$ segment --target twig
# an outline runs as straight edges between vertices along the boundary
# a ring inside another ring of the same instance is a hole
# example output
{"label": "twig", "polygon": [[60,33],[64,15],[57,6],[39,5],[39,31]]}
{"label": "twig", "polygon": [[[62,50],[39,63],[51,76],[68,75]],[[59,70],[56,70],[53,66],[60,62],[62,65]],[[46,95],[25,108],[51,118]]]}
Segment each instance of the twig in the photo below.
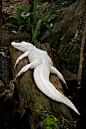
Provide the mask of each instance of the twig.
{"label": "twig", "polygon": [[82,40],[80,52],[80,60],[78,73],[77,79],[78,85],[81,84],[82,69],[83,59],[83,54],[85,42],[86,29],[86,23],[85,21],[85,26],[83,35]]}

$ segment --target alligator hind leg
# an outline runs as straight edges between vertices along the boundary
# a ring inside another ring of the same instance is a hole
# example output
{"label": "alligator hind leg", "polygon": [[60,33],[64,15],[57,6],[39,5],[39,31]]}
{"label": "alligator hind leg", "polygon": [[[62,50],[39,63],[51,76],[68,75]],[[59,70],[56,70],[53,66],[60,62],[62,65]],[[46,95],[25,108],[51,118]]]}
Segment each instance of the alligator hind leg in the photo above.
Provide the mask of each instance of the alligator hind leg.
{"label": "alligator hind leg", "polygon": [[68,88],[65,80],[63,76],[55,67],[51,66],[50,69],[50,73],[57,75],[60,80],[64,83],[66,88]]}

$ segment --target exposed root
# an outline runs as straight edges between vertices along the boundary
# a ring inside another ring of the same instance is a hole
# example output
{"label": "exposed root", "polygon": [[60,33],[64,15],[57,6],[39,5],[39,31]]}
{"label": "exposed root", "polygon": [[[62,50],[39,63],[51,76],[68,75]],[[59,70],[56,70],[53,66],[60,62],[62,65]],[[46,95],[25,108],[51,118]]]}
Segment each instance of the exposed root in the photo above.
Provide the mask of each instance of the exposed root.
{"label": "exposed root", "polygon": [[4,91],[0,94],[0,97],[5,96],[5,101],[9,98],[13,96],[14,90],[14,83],[13,85],[14,80],[11,80],[9,85],[10,87],[11,88]]}

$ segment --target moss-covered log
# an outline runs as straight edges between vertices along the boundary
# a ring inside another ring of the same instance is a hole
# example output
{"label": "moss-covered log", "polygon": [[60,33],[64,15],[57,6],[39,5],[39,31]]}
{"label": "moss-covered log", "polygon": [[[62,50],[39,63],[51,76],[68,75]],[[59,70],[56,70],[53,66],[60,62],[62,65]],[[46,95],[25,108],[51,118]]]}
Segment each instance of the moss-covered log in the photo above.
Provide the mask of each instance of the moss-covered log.
{"label": "moss-covered log", "polygon": [[[17,97],[19,105],[21,115],[27,114],[29,123],[30,123],[31,129],[58,129],[62,128],[67,129],[73,129],[73,123],[71,115],[68,107],[63,104],[56,102],[50,99],[46,96],[36,87],[33,77],[33,70],[29,70],[20,77],[16,80],[15,85],[15,93]],[[21,60],[19,64],[16,69],[14,69],[14,65],[16,60],[22,53],[14,48],[12,47],[10,47],[11,60],[12,70],[13,77],[14,79],[16,75],[20,69],[28,63],[29,63],[27,58]],[[50,80],[58,90],[62,93],[63,93],[62,86],[59,80],[55,75],[51,75],[50,78]],[[44,44],[35,44],[37,47],[47,51],[51,57],[55,66],[54,58],[53,58],[50,46],[48,44],[42,45]]]}

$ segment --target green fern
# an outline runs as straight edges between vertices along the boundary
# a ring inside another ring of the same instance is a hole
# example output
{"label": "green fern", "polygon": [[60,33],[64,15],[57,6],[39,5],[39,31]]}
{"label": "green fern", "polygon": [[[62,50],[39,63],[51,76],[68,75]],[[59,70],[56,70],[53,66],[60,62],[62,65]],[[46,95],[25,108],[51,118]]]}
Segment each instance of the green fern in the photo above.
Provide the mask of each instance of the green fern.
{"label": "green fern", "polygon": [[37,14],[37,0],[34,0],[33,5],[33,12],[36,16]]}
{"label": "green fern", "polygon": [[[60,5],[59,3],[58,7],[56,4],[53,10],[51,11],[44,11],[44,12],[42,11],[44,7],[49,3],[47,2],[43,3],[40,8],[39,11],[39,15],[41,15],[41,16],[38,20],[37,15],[37,0],[34,0],[33,3],[33,5],[30,5],[29,6],[28,8],[24,8],[26,7],[19,4],[21,3],[17,3],[17,4],[15,8],[16,10],[17,8],[17,15],[12,15],[9,17],[7,18],[14,18],[16,19],[18,24],[19,30],[21,30],[24,26],[31,29],[32,33],[32,43],[36,38],[37,40],[40,34],[41,29],[44,25],[47,29],[48,27],[48,29],[52,35],[51,23],[49,23],[51,19],[55,17],[55,15],[56,17],[55,12]],[[8,23],[4,25],[15,27],[18,27],[10,23]],[[31,13],[31,11],[32,6],[33,6],[33,10]],[[43,14],[40,13],[42,12]]]}
{"label": "green fern", "polygon": [[32,42],[37,38],[40,33],[40,29],[42,20],[40,19],[37,23],[35,30],[33,33]]}
{"label": "green fern", "polygon": [[48,3],[49,2],[46,2],[42,4],[39,10],[39,14],[40,14],[42,10]]}
{"label": "green fern", "polygon": [[46,17],[50,15],[50,12],[48,11],[46,11],[42,14],[41,19],[45,19]]}
{"label": "green fern", "polygon": [[49,21],[50,20],[56,16],[55,14],[52,14],[48,15],[45,19],[45,21]]}
{"label": "green fern", "polygon": [[37,23],[37,20],[36,13],[31,12],[30,15],[31,16],[32,16],[34,24],[35,23]]}
{"label": "green fern", "polygon": [[52,35],[52,30],[50,25],[46,22],[45,25],[49,30]]}

